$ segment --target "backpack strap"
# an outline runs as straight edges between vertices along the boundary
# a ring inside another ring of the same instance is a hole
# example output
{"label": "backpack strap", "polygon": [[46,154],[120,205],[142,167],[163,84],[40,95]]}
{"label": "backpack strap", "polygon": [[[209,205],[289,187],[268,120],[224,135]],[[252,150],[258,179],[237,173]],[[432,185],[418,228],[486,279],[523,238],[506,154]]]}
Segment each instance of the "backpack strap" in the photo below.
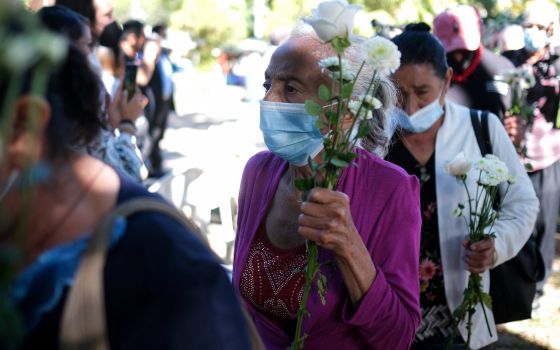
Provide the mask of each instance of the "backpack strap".
{"label": "backpack strap", "polygon": [[492,144],[489,136],[488,117],[488,111],[481,111],[474,109],[470,109],[470,114],[472,126],[476,137],[479,148],[483,157],[487,154],[493,154]]}
{"label": "backpack strap", "polygon": [[[474,109],[470,109],[470,113],[471,121],[473,128],[481,154],[483,157],[488,154],[493,154],[493,150],[491,140],[489,135],[488,118],[488,111],[481,111]],[[493,205],[494,209],[498,209],[500,201],[500,194],[499,191],[494,199]]]}
{"label": "backpack strap", "polygon": [[[75,278],[74,283],[68,293],[63,311],[60,330],[60,350],[109,350],[106,321],[103,271],[107,255],[108,245],[115,220],[119,217],[127,217],[138,212],[156,212],[170,217],[180,223],[189,230],[207,246],[209,250],[219,261],[223,260],[215,254],[208,244],[207,240],[196,225],[189,220],[183,213],[170,205],[158,200],[144,197],[130,200],[120,205],[104,217],[98,225],[91,237],[88,246],[81,259]],[[253,322],[242,303],[240,303],[246,323],[252,350],[264,350],[264,346]]]}

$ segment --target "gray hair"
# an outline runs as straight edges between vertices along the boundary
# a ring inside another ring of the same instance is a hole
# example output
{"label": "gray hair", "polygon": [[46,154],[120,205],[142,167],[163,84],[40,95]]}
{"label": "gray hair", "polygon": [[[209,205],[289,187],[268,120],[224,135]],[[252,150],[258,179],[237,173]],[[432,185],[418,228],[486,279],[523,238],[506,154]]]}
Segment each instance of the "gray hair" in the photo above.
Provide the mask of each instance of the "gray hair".
{"label": "gray hair", "polygon": [[[386,76],[378,75],[376,81],[377,90],[369,93],[374,95],[383,103],[383,109],[372,110],[373,118],[367,121],[369,129],[368,134],[360,140],[361,147],[369,151],[374,152],[382,156],[386,154],[389,140],[387,130],[393,123],[390,116],[387,112],[395,106],[396,98],[396,88],[392,81]],[[312,52],[319,60],[333,55],[334,52],[330,45],[325,45],[316,34],[311,26],[301,21],[295,26],[289,38],[299,39],[300,38],[309,40],[315,44],[316,49]],[[352,45],[345,50],[344,58],[349,62],[350,70],[356,75],[364,61],[361,45],[367,38],[359,35],[352,34],[349,38]],[[365,64],[357,78],[354,88],[353,97],[357,97],[366,93],[374,73],[374,69],[371,65]]]}

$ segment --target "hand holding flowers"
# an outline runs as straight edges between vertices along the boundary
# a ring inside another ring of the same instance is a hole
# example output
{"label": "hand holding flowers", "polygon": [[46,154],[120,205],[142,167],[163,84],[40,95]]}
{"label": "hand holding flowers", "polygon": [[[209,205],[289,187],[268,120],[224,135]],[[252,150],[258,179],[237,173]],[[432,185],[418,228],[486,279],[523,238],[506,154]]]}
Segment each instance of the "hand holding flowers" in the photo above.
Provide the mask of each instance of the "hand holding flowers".
{"label": "hand holding flowers", "polygon": [[[448,172],[459,180],[465,188],[468,200],[467,204],[459,203],[452,213],[457,217],[463,217],[467,226],[468,234],[467,238],[463,243],[465,247],[465,262],[470,273],[467,287],[464,291],[462,302],[453,313],[456,324],[466,322],[468,335],[466,343],[467,349],[470,349],[470,342],[472,330],[472,319],[477,304],[481,304],[489,334],[491,332],[484,306],[490,309],[492,308],[492,301],[490,295],[483,291],[481,274],[492,264],[494,257],[494,250],[493,239],[495,235],[493,228],[496,221],[500,216],[500,207],[511,185],[515,183],[515,178],[510,176],[506,164],[490,153],[473,164],[460,152],[447,166]],[[476,190],[472,193],[467,183],[468,174],[472,166],[478,173]],[[504,195],[499,195],[499,185],[503,183],[508,183]]]}
{"label": "hand holding flowers", "polygon": [[[369,133],[368,120],[374,119],[374,112],[384,107],[378,96],[380,78],[393,72],[400,66],[400,53],[392,42],[386,39],[374,37],[362,42],[359,54],[363,61],[356,73],[352,71],[349,63],[344,57],[345,52],[352,44],[350,40],[354,17],[360,6],[350,5],[345,0],[334,0],[321,2],[317,8],[312,11],[313,15],[304,20],[311,25],[319,38],[331,46],[336,55],[322,59],[318,63],[323,73],[331,79],[330,86],[320,85],[317,94],[322,103],[310,99],[305,101],[306,110],[309,115],[318,116],[318,128],[327,131],[323,138],[323,153],[320,161],[307,160],[312,172],[310,177],[296,181],[296,187],[302,191],[305,200],[313,188],[322,187],[333,191],[344,168],[348,168],[357,156],[353,150],[359,140]],[[317,260],[318,251],[317,244],[311,239],[307,239],[308,260],[305,269],[305,282],[301,305],[297,319],[296,332],[291,349],[302,349],[305,337],[302,333],[303,317],[307,315],[306,305],[311,286],[315,281],[322,303],[326,303],[327,278],[320,272],[320,265]],[[365,65],[373,68],[373,74],[363,79],[367,81],[367,88],[359,93],[354,90]]]}

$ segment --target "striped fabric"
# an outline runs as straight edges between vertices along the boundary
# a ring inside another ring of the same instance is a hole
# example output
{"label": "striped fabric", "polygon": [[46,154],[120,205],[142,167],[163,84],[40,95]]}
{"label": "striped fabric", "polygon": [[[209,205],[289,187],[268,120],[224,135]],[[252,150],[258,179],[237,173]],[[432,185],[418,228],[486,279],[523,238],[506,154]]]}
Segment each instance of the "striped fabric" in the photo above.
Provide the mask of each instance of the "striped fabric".
{"label": "striped fabric", "polygon": [[531,129],[526,133],[525,138],[526,153],[523,160],[526,166],[529,165],[532,172],[533,171],[541,170],[551,165],[560,159],[560,129],[554,129],[552,123],[547,121],[542,115],[537,115],[534,120]]}

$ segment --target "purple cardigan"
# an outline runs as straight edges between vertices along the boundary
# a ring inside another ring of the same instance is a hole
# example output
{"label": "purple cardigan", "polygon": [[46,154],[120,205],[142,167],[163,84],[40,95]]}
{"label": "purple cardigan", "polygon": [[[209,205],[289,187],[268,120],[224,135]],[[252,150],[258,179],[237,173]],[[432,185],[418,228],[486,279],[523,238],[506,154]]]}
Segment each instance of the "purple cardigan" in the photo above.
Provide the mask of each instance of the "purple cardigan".
{"label": "purple cardigan", "polygon": [[[377,276],[357,308],[352,306],[341,275],[326,264],[321,269],[328,279],[327,304],[322,306],[314,284],[308,300],[308,309],[312,316],[304,319],[303,330],[309,336],[305,341],[305,349],[408,349],[414,338],[420,319],[418,266],[421,219],[419,197],[419,185],[416,177],[407,175],[402,169],[362,149],[358,149],[357,167],[351,167],[343,172],[336,189],[349,195],[351,211],[354,223],[371,255],[377,270]],[[239,293],[240,275],[247,258],[252,241],[260,223],[265,219],[282,174],[286,171],[288,163],[268,151],[257,153],[248,162],[243,173],[239,197],[238,222],[233,269],[234,286]],[[245,302],[267,349],[285,349],[290,346],[294,334],[286,334],[251,305]],[[319,261],[323,263],[335,260],[330,250],[319,248]]]}

